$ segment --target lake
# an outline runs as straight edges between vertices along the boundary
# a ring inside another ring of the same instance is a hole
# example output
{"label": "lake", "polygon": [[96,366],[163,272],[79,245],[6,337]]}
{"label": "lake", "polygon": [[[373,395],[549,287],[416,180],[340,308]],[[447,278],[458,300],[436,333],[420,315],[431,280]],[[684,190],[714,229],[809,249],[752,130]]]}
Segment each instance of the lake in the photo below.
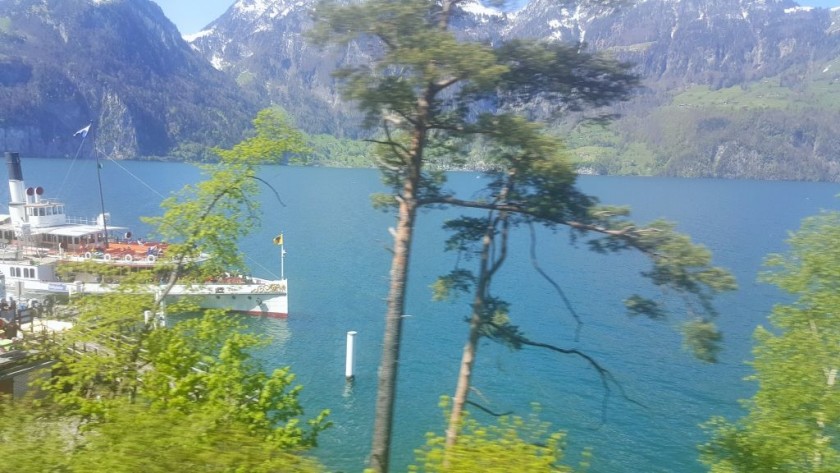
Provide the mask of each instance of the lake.
{"label": "lake", "polygon": [[[494,411],[529,415],[532,401],[541,404],[540,418],[568,433],[568,457],[573,460],[584,447],[593,448],[593,472],[701,472],[696,446],[705,439],[698,425],[714,415],[738,416],[738,399],[750,396],[756,387],[742,380],[748,373],[752,331],[784,297],[774,288],[755,281],[766,254],[785,251],[785,240],[805,216],[836,207],[837,184],[584,176],[579,180],[581,188],[606,203],[631,205],[634,219],[643,222],[662,217],[678,222],[678,228],[713,250],[715,263],[730,269],[738,278],[740,289],[717,300],[725,347],[718,364],[702,364],[683,351],[675,320],[660,322],[626,317],[621,300],[636,291],[654,291],[638,274],[646,268],[645,259],[635,254],[601,255],[590,253],[582,241],[572,245],[566,232],[537,229],[539,263],[561,286],[584,321],[579,340],[574,339],[575,323],[551,285],[540,277],[529,262],[527,228],[515,232],[510,258],[494,284],[496,294],[511,302],[511,318],[533,340],[588,352],[613,373],[632,402],[613,391],[607,399],[596,372],[579,359],[530,348],[515,352],[485,340],[480,347],[474,379],[474,399]],[[263,225],[241,243],[256,276],[279,275],[279,256],[271,238],[283,231],[287,250],[286,273],[290,282],[290,317],[286,320],[247,318],[250,327],[273,338],[272,346],[258,354],[270,367],[290,365],[304,388],[302,400],[310,415],[329,407],[334,427],[324,433],[315,455],[333,471],[361,472],[370,444],[390,256],[392,216],[371,209],[370,194],[385,190],[374,170],[274,167],[264,167],[260,176],[277,188],[285,207],[267,189],[261,197],[265,210]],[[429,284],[456,265],[455,255],[443,252],[442,222],[459,214],[456,210],[421,212],[412,256],[394,430],[393,471],[404,471],[429,430],[442,432],[445,420],[438,406],[439,396],[453,393],[462,348],[467,332],[468,300],[432,303]],[[196,167],[179,163],[107,162],[102,169],[106,206],[115,225],[130,225],[138,236],[148,231],[138,217],[159,214],[160,200],[185,184],[201,178]],[[94,162],[23,158],[23,171],[27,186],[44,186],[47,197],[58,197],[67,202],[69,215],[93,217],[100,212]],[[351,387],[344,382],[345,333],[350,330],[358,331],[356,381]],[[482,185],[481,175],[470,173],[452,173],[449,184],[463,196],[472,196]],[[475,413],[481,421],[490,421],[485,414]]]}

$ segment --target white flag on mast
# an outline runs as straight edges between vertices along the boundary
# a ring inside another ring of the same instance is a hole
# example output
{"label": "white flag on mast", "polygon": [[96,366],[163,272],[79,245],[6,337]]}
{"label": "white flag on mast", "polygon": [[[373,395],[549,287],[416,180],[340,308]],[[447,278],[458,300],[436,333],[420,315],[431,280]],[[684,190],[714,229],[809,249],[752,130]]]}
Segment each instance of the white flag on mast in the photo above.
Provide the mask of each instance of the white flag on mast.
{"label": "white flag on mast", "polygon": [[73,136],[77,136],[77,135],[81,134],[84,139],[87,135],[91,126],[91,124],[86,125],[88,126],[82,128],[76,132],[75,132]]}

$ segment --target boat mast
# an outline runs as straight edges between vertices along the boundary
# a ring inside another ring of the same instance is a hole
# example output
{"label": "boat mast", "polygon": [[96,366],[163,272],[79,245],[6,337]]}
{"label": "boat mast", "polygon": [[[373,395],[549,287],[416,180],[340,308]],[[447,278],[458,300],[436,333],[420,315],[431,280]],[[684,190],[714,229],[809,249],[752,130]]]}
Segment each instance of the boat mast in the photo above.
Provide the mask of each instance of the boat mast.
{"label": "boat mast", "polygon": [[[102,192],[102,166],[99,162],[99,155],[94,147],[93,152],[93,156],[96,161],[96,181],[99,186],[99,206],[102,218],[102,229],[104,230],[105,238],[105,249],[108,250],[108,218],[105,213],[105,197]],[[82,141],[79,145],[79,151],[75,152],[77,157],[84,146],[87,139],[87,134],[90,133],[90,127],[94,124],[89,122],[87,126],[73,134],[73,136],[82,135]]]}
{"label": "boat mast", "polygon": [[100,169],[101,167],[96,151],[94,149],[94,154],[96,157],[97,177],[98,183],[100,200],[102,221],[104,232],[104,246],[106,250],[109,246],[107,223],[107,216],[105,212],[104,200]]}

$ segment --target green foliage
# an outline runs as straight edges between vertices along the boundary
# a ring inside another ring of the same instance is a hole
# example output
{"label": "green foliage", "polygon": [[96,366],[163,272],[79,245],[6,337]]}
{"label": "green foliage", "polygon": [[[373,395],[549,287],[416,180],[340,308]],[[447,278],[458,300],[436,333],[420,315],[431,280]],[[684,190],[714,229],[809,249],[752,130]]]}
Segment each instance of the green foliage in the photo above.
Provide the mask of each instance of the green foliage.
{"label": "green foliage", "polygon": [[306,150],[303,135],[293,127],[285,112],[279,107],[265,109],[259,112],[253,121],[255,135],[237,144],[230,150],[217,148],[213,151],[219,156],[223,165],[230,166],[241,164],[253,166],[255,165],[276,163],[283,159],[287,154],[300,153]]}
{"label": "green foliage", "polygon": [[13,401],[4,395],[0,400],[0,455],[3,459],[3,469],[23,473],[35,473],[67,471],[68,457],[78,443],[74,439],[80,423],[78,419],[60,416],[52,409],[34,404],[30,401]]}
{"label": "green foliage", "polygon": [[[588,241],[593,250],[600,252],[632,250],[639,251],[649,257],[651,268],[641,273],[656,286],[661,288],[682,304],[686,320],[683,325],[684,344],[698,359],[709,362],[715,361],[722,336],[714,323],[717,313],[712,303],[715,296],[721,293],[733,290],[737,287],[734,277],[725,269],[711,265],[712,253],[703,246],[693,243],[689,237],[675,231],[672,223],[664,221],[655,221],[645,226],[639,226],[622,217],[627,209],[592,208],[590,215],[599,226],[609,230],[606,236]],[[625,303],[631,314],[643,315],[660,320],[665,314],[663,304],[641,295],[632,295]]]}
{"label": "green foliage", "polygon": [[758,391],[752,399],[743,402],[748,411],[745,417],[733,422],[717,417],[704,426],[713,438],[701,448],[703,460],[713,472],[725,473],[769,471],[837,472],[840,468],[840,446],[837,435],[837,427],[840,423],[840,397],[836,377],[840,363],[840,322],[836,316],[840,303],[840,212],[827,212],[803,221],[802,228],[789,239],[791,249],[789,255],[772,255],[766,262],[771,271],[763,275],[764,280],[776,285],[794,297],[791,303],[776,305],[770,316],[772,330],[760,327],[756,330],[752,379],[758,382]]}
{"label": "green foliage", "polygon": [[191,162],[212,162],[217,160],[219,158],[213,152],[211,147],[201,143],[193,142],[182,142],[169,151],[167,160]]}
{"label": "green foliage", "polygon": [[[587,237],[587,243],[592,251],[604,253],[626,251],[637,251],[647,256],[651,266],[641,274],[668,296],[655,299],[637,294],[631,295],[624,301],[629,314],[646,316],[653,319],[664,319],[670,314],[683,314],[683,326],[684,346],[702,361],[714,362],[723,339],[714,322],[718,314],[713,305],[714,299],[718,294],[736,289],[736,282],[733,276],[723,268],[713,266],[711,252],[703,246],[693,243],[688,236],[676,232],[672,223],[658,220],[643,226],[628,219],[629,208],[597,205],[595,199],[566,188],[562,179],[551,184],[560,187],[553,190],[535,185],[536,192],[526,193],[527,186],[517,184],[514,200],[519,204],[513,208],[528,217],[524,222],[537,222],[552,227],[565,224],[571,227],[574,235]],[[465,259],[479,252],[483,239],[489,235],[496,239],[501,238],[501,230],[495,228],[488,235],[488,220],[471,217],[463,217],[448,222],[443,226],[453,233],[447,241],[446,250],[459,252]],[[453,288],[462,293],[476,287],[483,274],[459,268],[440,278],[433,286],[436,298],[441,299],[451,296]],[[513,336],[506,343],[516,343],[516,338],[523,336],[513,325],[509,331],[494,329],[495,334]],[[551,205],[551,197],[565,194],[569,196]],[[476,295],[489,300],[489,292]],[[506,244],[494,240],[494,245]],[[483,317],[488,323],[491,318]]]}
{"label": "green foliage", "polygon": [[[469,473],[478,472],[497,473],[520,472],[525,473],[586,471],[591,453],[587,451],[583,452],[583,459],[576,469],[563,464],[565,445],[565,432],[551,432],[550,424],[539,420],[539,409],[535,405],[533,411],[527,418],[516,416],[502,416],[493,424],[483,424],[469,416],[465,417],[457,445],[448,451],[444,448],[445,437],[428,432],[426,444],[422,448],[415,450],[416,464],[409,467],[409,472],[442,473]],[[443,401],[444,410],[448,405],[449,401],[445,397]],[[448,460],[448,466],[443,466]]]}
{"label": "green foliage", "polygon": [[[485,292],[493,273],[504,259],[503,255],[488,269],[487,247],[498,227],[503,233],[510,225],[508,215],[516,213],[519,220],[561,223],[584,215],[594,201],[574,188],[575,174],[558,141],[546,133],[544,127],[512,112],[520,102],[541,98],[552,113],[598,107],[626,97],[638,81],[624,64],[582,51],[579,47],[532,41],[513,41],[500,46],[459,40],[449,24],[456,2],[368,0],[357,5],[324,0],[319,6],[313,38],[322,44],[344,45],[355,38],[373,42],[380,53],[368,67],[347,67],[336,74],[343,82],[344,97],[355,102],[370,124],[380,127],[376,162],[393,194],[392,199],[376,199],[378,206],[398,210],[383,351],[371,460],[374,471],[387,472],[401,329],[411,245],[417,209],[424,207],[450,205],[485,208],[492,214],[485,220],[460,219],[449,224],[455,232],[447,247],[468,253],[481,244],[482,268],[475,276],[462,270],[451,273],[436,283],[436,297],[447,297],[454,291],[464,291],[474,283],[476,287],[474,312],[488,321],[483,328],[471,322],[471,329],[493,337],[516,330],[498,330],[508,326],[508,304]],[[459,201],[445,187],[444,169],[469,162],[469,148],[477,143],[487,154],[481,161],[491,178],[480,201]],[[505,106],[489,112],[481,105],[491,101]],[[460,405],[453,408],[453,417],[459,417]]]}
{"label": "green foliage", "polygon": [[326,411],[308,422],[309,427],[302,426],[298,418],[304,412],[297,399],[302,387],[293,385],[294,377],[288,368],[275,369],[270,375],[249,353],[255,348],[266,345],[270,341],[244,332],[244,327],[228,314],[214,314],[207,312],[202,318],[189,320],[178,324],[171,330],[157,330],[152,332],[149,342],[149,360],[154,369],[143,376],[144,384],[139,394],[149,399],[153,406],[189,412],[204,410],[213,412],[217,423],[221,420],[246,426],[249,434],[261,437],[281,449],[294,449],[315,446],[318,433],[326,427]]}
{"label": "green foliage", "polygon": [[716,361],[723,335],[711,320],[700,318],[696,318],[686,321],[682,326],[682,330],[684,338],[684,346],[700,360],[711,363]]}
{"label": "green foliage", "polygon": [[[195,466],[192,471],[272,471],[282,465],[292,471],[315,471],[314,464],[296,454],[317,445],[317,435],[329,426],[327,410],[304,422],[298,397],[301,389],[287,367],[268,373],[250,353],[269,340],[245,332],[245,327],[229,314],[208,312],[203,317],[188,319],[170,329],[142,330],[141,307],[152,305],[151,296],[114,294],[89,298],[81,305],[81,318],[49,356],[57,359],[51,377],[40,382],[45,398],[33,407],[24,430],[40,425],[58,425],[59,436],[42,435],[38,438],[58,445],[57,450],[67,452],[68,471],[175,471],[178,464]],[[14,435],[15,425],[0,425],[0,435]],[[93,315],[107,310],[111,316],[107,320]],[[162,450],[151,458],[148,452]]]}
{"label": "green foliage", "polygon": [[316,472],[321,470],[315,462],[285,450],[277,449],[273,443],[257,441],[245,426],[229,423],[219,423],[215,416],[204,413],[185,413],[175,410],[164,410],[133,404],[128,404],[113,412],[106,422],[97,425],[84,434],[83,448],[71,456],[71,471],[88,472],[158,472],[187,471],[268,473],[277,471],[302,472]]}
{"label": "green foliage", "polygon": [[[297,400],[301,387],[293,387],[294,377],[286,367],[267,374],[249,352],[268,343],[266,339],[244,333],[244,326],[227,314],[208,311],[203,317],[182,322],[170,329],[144,330],[142,319],[143,309],[153,306],[152,295],[113,294],[86,298],[80,305],[80,319],[51,356],[59,361],[54,368],[55,375],[43,386],[50,400],[66,412],[95,420],[107,419],[114,406],[120,406],[128,399],[160,409],[177,410],[188,414],[199,413],[212,414],[217,422],[244,426],[249,433],[274,444],[279,448],[307,448],[315,445],[318,432],[327,426],[326,412],[302,425],[298,418],[303,412]],[[169,305],[169,311],[177,313],[179,306]],[[180,310],[189,310],[185,304]]]}
{"label": "green foliage", "polygon": [[[69,274],[96,274],[107,282],[118,281],[111,294],[81,297],[72,301],[80,314],[72,329],[63,334],[43,357],[56,361],[51,375],[39,384],[45,396],[29,421],[36,425],[62,425],[57,436],[43,436],[45,442],[58,443],[57,451],[68,453],[56,462],[58,471],[215,471],[224,472],[317,471],[317,466],[297,454],[316,445],[318,434],[328,426],[327,410],[306,421],[298,398],[301,388],[287,367],[268,373],[251,354],[269,341],[245,332],[245,327],[223,311],[210,311],[166,329],[143,320],[144,311],[157,312],[172,285],[182,279],[191,280],[242,264],[235,242],[259,220],[255,203],[257,165],[285,158],[286,153],[304,150],[302,136],[291,128],[280,111],[270,109],[259,113],[254,121],[255,135],[229,150],[215,149],[222,163],[205,168],[211,176],[164,203],[165,216],[150,220],[171,244],[163,273],[148,271],[124,272],[89,263],[67,267]],[[167,305],[167,314],[193,314],[198,308],[188,297]],[[196,268],[194,259],[209,254],[209,262]],[[153,295],[142,285],[151,282],[162,291]],[[159,285],[159,277],[165,276],[168,284]],[[30,465],[22,461],[20,472]]]}
{"label": "green foliage", "polygon": [[143,219],[155,227],[158,235],[170,244],[169,254],[174,254],[180,263],[197,258],[203,254],[210,255],[210,261],[203,263],[199,270],[209,275],[218,275],[225,271],[243,271],[244,267],[241,254],[236,250],[235,242],[259,224],[260,218],[259,208],[254,198],[258,193],[257,171],[259,165],[279,162],[290,154],[306,152],[303,135],[291,126],[281,109],[274,108],[261,111],[254,120],[254,135],[229,149],[216,148],[212,151],[220,158],[219,163],[202,167],[210,178],[191,186],[187,186],[177,195],[166,199],[161,205],[166,213],[161,217]]}
{"label": "green foliage", "polygon": [[458,293],[467,293],[475,282],[475,278],[471,271],[460,269],[455,269],[448,274],[440,277],[432,284],[433,299],[439,301],[452,299]]}
{"label": "green foliage", "polygon": [[22,473],[39,473],[47,471],[58,471],[71,473],[146,472],[198,471],[224,473],[243,472],[277,472],[315,473],[323,470],[315,461],[286,450],[279,450],[272,444],[258,441],[241,425],[220,423],[206,412],[188,413],[123,402],[114,405],[106,421],[90,423],[77,416],[57,413],[42,402],[4,400],[0,405],[0,448],[4,470]]}
{"label": "green foliage", "polygon": [[299,161],[295,161],[291,163],[304,165],[346,168],[371,168],[375,166],[373,157],[374,153],[373,146],[369,143],[357,140],[341,139],[325,134],[308,135],[308,146],[312,150]]}
{"label": "green foliage", "polygon": [[636,175],[671,175],[687,177],[712,177],[770,179],[823,180],[834,181],[840,179],[835,165],[837,137],[840,133],[836,112],[840,103],[840,92],[833,85],[837,80],[835,60],[810,67],[808,71],[791,79],[783,75],[746,82],[730,87],[691,86],[670,95],[640,96],[620,108],[622,116],[605,128],[584,122],[583,127],[568,121],[553,121],[551,126],[559,132],[569,132],[568,147],[576,164],[586,173]]}
{"label": "green foliage", "polygon": [[513,39],[495,50],[500,64],[507,66],[508,70],[503,75],[500,86],[503,98],[512,99],[517,103],[528,103],[538,98],[564,111],[580,111],[586,108],[596,108],[626,100],[639,83],[638,77],[630,71],[632,65],[619,62],[600,54],[594,54],[581,50],[580,44],[553,42],[543,43]]}
{"label": "green foliage", "polygon": [[710,90],[708,87],[694,86],[679,94],[674,96],[673,103],[683,107],[715,107],[732,110],[744,108],[786,108],[791,102],[793,91],[789,88],[780,86],[778,81],[765,80],[765,81],[745,86],[736,86],[714,90]]}

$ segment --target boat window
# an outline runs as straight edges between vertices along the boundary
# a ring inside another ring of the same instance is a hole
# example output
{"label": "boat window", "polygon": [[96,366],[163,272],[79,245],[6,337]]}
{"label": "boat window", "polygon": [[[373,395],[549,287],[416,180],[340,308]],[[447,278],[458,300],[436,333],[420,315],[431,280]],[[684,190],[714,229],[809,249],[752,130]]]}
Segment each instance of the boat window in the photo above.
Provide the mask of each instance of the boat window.
{"label": "boat window", "polygon": [[44,209],[43,207],[38,209],[38,215],[40,216],[44,216],[46,215],[45,208]]}
{"label": "boat window", "polygon": [[35,272],[34,268],[24,268],[24,277],[27,278],[34,278],[35,276]]}

